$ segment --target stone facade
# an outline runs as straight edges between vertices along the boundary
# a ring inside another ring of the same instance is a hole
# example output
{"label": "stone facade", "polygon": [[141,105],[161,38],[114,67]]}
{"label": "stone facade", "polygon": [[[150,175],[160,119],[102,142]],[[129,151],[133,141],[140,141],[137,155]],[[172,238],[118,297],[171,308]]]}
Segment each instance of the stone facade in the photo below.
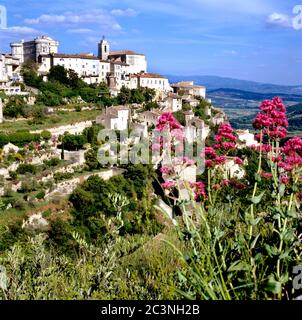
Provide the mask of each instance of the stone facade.
{"label": "stone facade", "polygon": [[23,41],[10,44],[11,48],[11,55],[16,58],[22,63],[26,62],[32,60],[30,61],[38,62],[39,55],[44,55],[48,54],[57,53],[58,51],[59,42],[47,36],[38,37],[31,41]]}

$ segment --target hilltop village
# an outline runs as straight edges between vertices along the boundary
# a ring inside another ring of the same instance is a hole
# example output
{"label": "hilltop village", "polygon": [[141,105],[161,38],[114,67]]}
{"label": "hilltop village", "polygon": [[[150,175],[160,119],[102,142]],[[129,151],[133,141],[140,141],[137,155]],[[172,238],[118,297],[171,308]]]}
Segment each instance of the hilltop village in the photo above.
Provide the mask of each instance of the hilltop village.
{"label": "hilltop village", "polygon": [[[125,168],[118,164],[102,166],[97,159],[99,150],[104,150],[113,158],[116,152],[110,143],[100,142],[96,136],[101,128],[119,131],[130,130],[134,134],[125,141],[119,141],[119,145],[127,145],[128,151],[134,146],[150,140],[152,131],[163,113],[172,113],[184,129],[185,140],[192,145],[199,139],[213,139],[213,129],[226,121],[226,115],[220,110],[214,108],[206,95],[206,88],[189,81],[170,84],[168,78],[162,75],[148,72],[146,55],[129,50],[111,51],[109,42],[103,37],[98,46],[98,57],[90,53],[73,54],[59,53],[59,42],[47,36],[42,36],[30,41],[11,42],[11,54],[0,54],[0,146],[0,175],[1,179],[0,192],[2,209],[18,209],[28,212],[28,208],[33,204],[39,218],[44,206],[55,199],[65,197],[72,193],[79,184],[95,174],[106,180],[123,173]],[[250,145],[255,144],[254,136],[247,131],[237,131],[242,144]],[[238,166],[231,157],[226,164],[226,171],[232,175],[243,175]],[[196,168],[192,166],[183,173],[183,181],[196,181]],[[173,219],[172,208],[160,199],[162,205]],[[160,159],[154,165],[155,170],[159,164]]]}

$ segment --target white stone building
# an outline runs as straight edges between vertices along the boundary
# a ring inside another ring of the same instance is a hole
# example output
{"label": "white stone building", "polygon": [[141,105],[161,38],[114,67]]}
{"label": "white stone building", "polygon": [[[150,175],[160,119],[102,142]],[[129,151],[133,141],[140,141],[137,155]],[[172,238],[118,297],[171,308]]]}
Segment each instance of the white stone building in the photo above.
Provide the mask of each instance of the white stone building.
{"label": "white stone building", "polygon": [[174,90],[175,93],[185,95],[189,95],[193,97],[196,96],[196,97],[200,97],[204,99],[206,98],[206,89],[204,86],[194,85],[194,82],[192,81],[185,81],[174,84],[171,85],[171,86]]}
{"label": "white stone building", "polygon": [[[144,54],[137,53],[133,51],[129,50],[121,50],[123,51],[110,52],[108,55],[108,60],[109,60],[113,62],[122,62],[128,65],[128,66],[127,70],[129,74],[141,73],[142,72],[147,72],[147,63],[146,58]],[[101,57],[104,57],[104,54],[102,54]]]}
{"label": "white stone building", "polygon": [[167,94],[172,91],[172,89],[167,78],[161,75],[152,73],[139,73],[137,74],[133,74],[129,77],[131,78],[130,83],[130,88],[140,88],[144,87],[148,88],[153,89],[158,93],[163,93]]}
{"label": "white stone building", "polygon": [[13,81],[17,81],[21,80],[20,77],[19,70],[20,64],[19,59],[16,58],[10,55],[4,54],[0,54],[0,84],[7,83]]}
{"label": "white stone building", "polygon": [[55,53],[59,52],[58,51],[59,42],[55,40],[50,37],[43,35],[45,36],[38,37],[31,41],[25,41],[23,40],[19,42],[12,43],[10,44],[11,48],[11,55],[15,58],[19,59],[21,63],[25,62],[30,61],[38,62],[39,55],[45,55]]}
{"label": "white stone building", "polygon": [[129,125],[130,115],[130,110],[128,107],[124,106],[114,106],[112,107],[107,107],[104,115],[102,115],[96,118],[96,123],[102,125],[106,128],[104,129],[117,130],[125,130],[127,129]]}
{"label": "white stone building", "polygon": [[201,118],[195,117],[192,111],[186,111],[188,112],[184,112],[185,118],[185,129],[184,127],[185,132],[185,136],[186,140],[190,143],[192,143],[197,140],[195,139],[200,139],[205,140],[209,134],[210,132],[210,127],[207,125],[205,123]]}
{"label": "white stone building", "polygon": [[[106,62],[100,61],[98,57],[94,56],[91,54],[50,54],[46,55],[40,55],[38,61],[40,64],[39,72],[46,75],[53,66],[62,66],[66,69],[71,69],[77,73],[79,77],[83,79],[86,83],[90,84],[95,83],[99,83],[101,79],[105,79],[105,74],[107,74],[110,64]],[[101,72],[100,68],[104,67]]]}
{"label": "white stone building", "polygon": [[162,108],[162,111],[165,112],[176,112],[182,109],[182,97],[172,93],[169,93],[167,97],[160,103]]}
{"label": "white stone building", "polygon": [[160,112],[150,111],[144,111],[146,112],[139,113],[138,116],[138,121],[139,121],[148,127],[153,125],[154,126],[156,125],[159,118],[161,114]]}

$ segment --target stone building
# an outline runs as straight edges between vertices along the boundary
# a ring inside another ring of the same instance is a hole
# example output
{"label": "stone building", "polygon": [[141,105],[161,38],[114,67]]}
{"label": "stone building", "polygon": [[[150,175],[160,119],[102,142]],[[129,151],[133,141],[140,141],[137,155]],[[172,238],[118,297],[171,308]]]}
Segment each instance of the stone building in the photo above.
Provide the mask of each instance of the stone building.
{"label": "stone building", "polygon": [[0,54],[0,84],[7,83],[13,81],[20,81],[21,79],[19,71],[20,71],[20,63],[19,59],[7,54]]}
{"label": "stone building", "polygon": [[39,37],[38,37],[31,41],[25,41],[23,40],[19,42],[12,43],[10,44],[11,50],[11,55],[15,58],[20,59],[18,60],[22,63],[32,60],[30,61],[38,62],[39,55],[45,55],[55,53],[59,52],[58,51],[59,42],[55,40],[50,37],[44,35]]}
{"label": "stone building", "polygon": [[177,94],[172,93],[168,93],[167,98],[166,96],[160,104],[163,112],[176,112],[182,109],[182,97],[177,95]]}
{"label": "stone building", "polygon": [[124,106],[113,106],[111,107],[107,107],[104,114],[96,118],[96,123],[102,125],[106,128],[104,129],[117,130],[125,130],[128,128],[130,119],[130,110],[128,107]]}
{"label": "stone building", "polygon": [[105,80],[110,67],[110,63],[106,61],[100,61],[98,57],[94,56],[91,54],[64,54],[53,53],[45,55],[40,55],[38,59],[38,63],[40,64],[39,71],[42,74],[47,74],[52,66],[62,66],[66,69],[71,69],[77,73],[79,77],[83,79],[86,83],[90,84],[97,83],[101,82]]}
{"label": "stone building", "polygon": [[141,72],[143,73],[133,74],[131,74],[130,79],[131,77],[130,84],[130,88],[140,88],[144,87],[148,88],[153,89],[157,92],[157,95],[161,95],[163,98],[163,94],[167,94],[172,91],[172,88],[170,87],[169,80],[165,77],[161,75],[152,73]]}
{"label": "stone building", "polygon": [[192,97],[197,96],[195,97],[200,97],[204,99],[206,98],[206,89],[204,86],[194,85],[194,82],[192,81],[185,81],[181,82],[174,84],[171,85],[175,93],[183,95],[188,95]]}

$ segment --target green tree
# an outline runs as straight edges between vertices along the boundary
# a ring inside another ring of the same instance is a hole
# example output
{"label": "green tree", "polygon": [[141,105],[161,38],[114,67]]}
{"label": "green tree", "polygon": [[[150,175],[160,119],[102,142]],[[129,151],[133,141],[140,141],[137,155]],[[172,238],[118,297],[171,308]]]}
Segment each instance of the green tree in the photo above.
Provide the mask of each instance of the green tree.
{"label": "green tree", "polygon": [[67,70],[62,66],[59,65],[51,67],[51,68],[48,74],[48,80],[51,81],[57,81],[65,85],[69,85],[69,81],[68,74]]}
{"label": "green tree", "polygon": [[87,142],[87,138],[83,135],[78,135],[66,134],[63,136],[62,143],[63,145],[65,150],[74,151],[76,151],[82,148]]}

